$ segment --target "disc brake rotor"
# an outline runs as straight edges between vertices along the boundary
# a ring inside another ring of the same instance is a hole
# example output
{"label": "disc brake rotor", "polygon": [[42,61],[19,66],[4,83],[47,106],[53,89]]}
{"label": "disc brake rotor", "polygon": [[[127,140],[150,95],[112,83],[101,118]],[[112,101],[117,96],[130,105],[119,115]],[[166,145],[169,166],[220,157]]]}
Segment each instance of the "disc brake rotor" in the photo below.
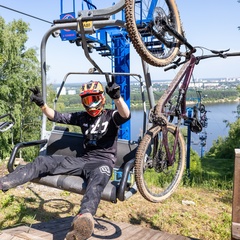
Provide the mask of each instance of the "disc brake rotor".
{"label": "disc brake rotor", "polygon": [[164,34],[164,30],[162,26],[163,26],[162,24],[162,20],[166,20],[165,21],[167,24],[168,20],[167,16],[165,12],[162,8],[158,7],[157,6],[154,10],[153,16],[154,22],[154,26],[153,26],[155,31],[162,34],[163,36]]}

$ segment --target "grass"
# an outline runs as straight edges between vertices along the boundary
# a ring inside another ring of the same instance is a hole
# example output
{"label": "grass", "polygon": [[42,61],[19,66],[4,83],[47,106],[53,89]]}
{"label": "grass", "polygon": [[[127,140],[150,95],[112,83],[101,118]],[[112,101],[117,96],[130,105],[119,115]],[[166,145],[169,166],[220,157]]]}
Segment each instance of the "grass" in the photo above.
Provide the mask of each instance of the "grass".
{"label": "grass", "polygon": [[208,158],[204,158],[200,160],[199,159],[201,167],[200,165],[191,167],[191,172],[190,179],[186,179],[191,186],[198,186],[211,189],[232,189],[233,183],[234,161],[233,159],[220,159]]}
{"label": "grass", "polygon": [[[191,162],[191,173],[190,178],[185,176],[183,183],[172,196],[162,203],[151,203],[147,201],[138,193],[126,201],[115,204],[103,201],[100,204],[96,216],[117,222],[126,222],[174,234],[178,234],[194,238],[212,240],[224,240],[230,239],[231,235],[232,190],[233,160],[205,158],[196,162]],[[57,218],[62,218],[76,214],[79,209],[79,204],[82,197],[76,194],[31,183],[10,190],[6,193],[0,193],[0,229],[21,225],[29,225],[39,222],[45,222]],[[192,204],[184,204],[187,201]],[[0,175],[4,174],[0,171]]]}

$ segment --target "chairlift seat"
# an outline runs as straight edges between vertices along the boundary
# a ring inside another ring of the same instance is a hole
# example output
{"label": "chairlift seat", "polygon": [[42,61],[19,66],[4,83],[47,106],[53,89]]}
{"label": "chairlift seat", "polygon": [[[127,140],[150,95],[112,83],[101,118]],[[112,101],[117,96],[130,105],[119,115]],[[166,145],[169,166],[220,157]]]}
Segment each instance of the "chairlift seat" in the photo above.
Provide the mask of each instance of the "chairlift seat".
{"label": "chairlift seat", "polygon": [[[129,177],[134,165],[134,161],[137,144],[127,140],[119,139],[117,143],[117,160],[115,166],[115,172],[122,171],[122,176],[120,180],[110,179],[102,194],[101,199],[115,203],[119,200],[122,201],[132,196],[137,191],[136,184],[131,185],[128,183]],[[45,143],[45,144],[40,151],[40,155],[53,155],[76,156],[81,156],[83,149],[83,135],[79,133],[69,132],[68,130],[60,129],[55,129],[51,131],[51,132],[48,140],[43,140],[24,143],[17,144],[14,148],[10,157],[8,167],[9,172],[14,171],[14,161],[17,153],[20,148],[38,145]],[[32,180],[32,182],[76,193],[83,195],[86,189],[86,181],[82,178],[78,176],[64,175],[57,175],[51,176],[50,175]]]}

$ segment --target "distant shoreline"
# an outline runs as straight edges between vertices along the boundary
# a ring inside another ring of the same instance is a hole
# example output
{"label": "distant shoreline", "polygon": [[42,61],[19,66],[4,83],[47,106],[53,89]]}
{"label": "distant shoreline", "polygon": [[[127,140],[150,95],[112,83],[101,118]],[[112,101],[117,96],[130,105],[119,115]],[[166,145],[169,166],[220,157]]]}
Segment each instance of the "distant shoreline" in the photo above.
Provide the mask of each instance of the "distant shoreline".
{"label": "distant shoreline", "polygon": [[[224,103],[229,102],[227,103],[235,102],[239,102],[240,99],[238,98],[234,99],[236,100],[225,99],[211,100],[209,101],[205,100],[204,99],[203,104],[208,103]],[[197,102],[191,101],[187,101],[187,105],[193,104]]]}
{"label": "distant shoreline", "polygon": [[[207,101],[207,100],[202,101],[202,104],[209,104],[224,103],[239,102],[240,100],[239,98],[237,98],[233,100],[231,99],[225,99],[211,100]],[[143,108],[142,104],[132,104],[130,105],[131,109],[141,109]],[[186,105],[193,105],[198,103],[195,101],[188,101],[187,100]],[[147,108],[149,108],[149,106],[147,103]]]}

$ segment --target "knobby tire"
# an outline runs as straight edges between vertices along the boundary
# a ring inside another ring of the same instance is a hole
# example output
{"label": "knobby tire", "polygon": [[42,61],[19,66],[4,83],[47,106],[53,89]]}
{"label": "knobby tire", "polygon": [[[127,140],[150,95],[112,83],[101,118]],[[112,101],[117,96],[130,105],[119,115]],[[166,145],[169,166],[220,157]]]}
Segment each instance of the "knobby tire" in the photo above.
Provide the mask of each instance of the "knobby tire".
{"label": "knobby tire", "polygon": [[[168,49],[165,45],[165,51],[160,54],[155,51],[157,50],[149,50],[146,43],[140,34],[138,27],[136,23],[135,8],[135,0],[125,0],[125,13],[127,30],[133,45],[137,52],[143,60],[151,65],[156,66],[162,67],[168,65],[174,60],[177,55],[179,51],[180,44],[179,40],[175,38],[175,44]],[[182,30],[180,18],[178,9],[176,4],[174,0],[163,0],[165,1],[158,0],[158,3],[164,4],[166,8],[168,8],[169,13],[171,21],[170,21],[175,30],[182,35]],[[158,28],[163,29],[161,35],[165,38],[173,37],[169,33],[167,37],[163,35],[168,33],[158,24]],[[143,4],[147,1],[152,1],[150,0],[142,0]],[[151,44],[151,40],[149,40],[149,44]],[[149,5],[146,4],[148,8]],[[150,34],[154,34],[150,32]],[[162,7],[158,8],[159,9]]]}
{"label": "knobby tire", "polygon": [[[186,157],[185,142],[183,136],[179,131],[179,136],[177,144],[177,148],[174,165],[166,167],[165,171],[156,171],[156,168],[152,167],[153,162],[151,162],[154,157],[160,162],[159,159],[161,158],[162,165],[166,161],[165,149],[161,144],[161,140],[160,136],[162,132],[162,128],[160,126],[156,126],[147,131],[147,132],[141,140],[136,153],[135,166],[135,178],[138,189],[142,196],[147,200],[151,202],[160,202],[168,198],[176,189],[179,185],[181,181],[184,172],[185,166]],[[171,152],[171,141],[174,141],[176,134],[176,126],[172,124],[168,123],[167,129],[169,137],[169,142],[170,150]],[[154,184],[151,183],[155,180]]]}

